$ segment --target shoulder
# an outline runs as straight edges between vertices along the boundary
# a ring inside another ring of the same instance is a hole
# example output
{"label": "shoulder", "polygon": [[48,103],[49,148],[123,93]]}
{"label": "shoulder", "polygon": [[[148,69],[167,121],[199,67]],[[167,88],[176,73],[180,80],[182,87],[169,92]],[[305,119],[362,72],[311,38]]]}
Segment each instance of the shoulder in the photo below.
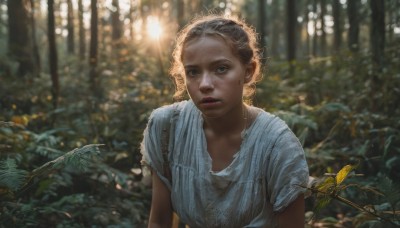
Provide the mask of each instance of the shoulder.
{"label": "shoulder", "polygon": [[179,112],[186,106],[188,102],[186,101],[180,101],[182,102],[178,102],[171,104],[162,106],[153,110],[150,115],[149,120],[149,124],[156,124],[163,123],[170,119],[174,113],[175,112]]}
{"label": "shoulder", "polygon": [[276,115],[275,115],[260,108],[254,107],[253,108],[257,114],[257,116],[255,120],[255,125],[258,125],[260,130],[261,130],[265,133],[268,133],[269,136],[278,136],[282,134],[287,131],[290,131],[290,129],[286,123],[286,122]]}
{"label": "shoulder", "polygon": [[293,132],[285,121],[276,115],[270,113],[261,109],[257,108],[259,112],[254,122],[250,132],[251,136],[250,138],[256,142],[259,142],[259,145],[263,145],[265,148],[274,149],[278,149],[278,150],[282,147],[294,147],[298,149],[302,147],[297,137]]}

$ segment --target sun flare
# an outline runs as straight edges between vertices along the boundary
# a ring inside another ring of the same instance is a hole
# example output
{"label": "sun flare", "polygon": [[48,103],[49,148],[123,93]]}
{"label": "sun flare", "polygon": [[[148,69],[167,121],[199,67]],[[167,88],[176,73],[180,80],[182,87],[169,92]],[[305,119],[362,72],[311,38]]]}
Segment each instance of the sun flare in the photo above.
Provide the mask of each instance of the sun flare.
{"label": "sun flare", "polygon": [[158,18],[153,16],[149,16],[147,19],[147,31],[149,36],[153,39],[159,39],[159,36],[160,38],[162,32],[162,28]]}

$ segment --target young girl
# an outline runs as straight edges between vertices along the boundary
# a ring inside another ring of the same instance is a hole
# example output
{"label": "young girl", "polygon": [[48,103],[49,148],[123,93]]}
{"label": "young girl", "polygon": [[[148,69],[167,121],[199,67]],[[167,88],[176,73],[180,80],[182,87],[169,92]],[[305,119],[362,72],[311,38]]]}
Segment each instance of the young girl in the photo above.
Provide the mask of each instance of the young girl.
{"label": "young girl", "polygon": [[186,91],[190,99],[156,109],[152,113],[142,141],[143,162],[152,169],[152,201],[149,222],[149,227],[171,227],[172,213],[176,212],[182,222],[192,227],[220,227],[224,228],[247,227],[304,227],[304,201],[303,192],[308,180],[308,169],[303,150],[297,138],[281,119],[262,110],[244,103],[244,99],[249,99],[254,92],[254,85],[259,78],[260,63],[255,31],[241,20],[222,16],[207,16],[196,20],[184,28],[180,34],[173,54],[174,62],[171,72],[177,87],[176,97],[182,97]]}

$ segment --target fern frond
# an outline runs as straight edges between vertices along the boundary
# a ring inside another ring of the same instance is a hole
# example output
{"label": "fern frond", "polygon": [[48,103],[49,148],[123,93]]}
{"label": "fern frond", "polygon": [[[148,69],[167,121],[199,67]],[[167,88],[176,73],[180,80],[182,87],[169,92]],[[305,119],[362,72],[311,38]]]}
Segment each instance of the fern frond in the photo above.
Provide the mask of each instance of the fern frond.
{"label": "fern frond", "polygon": [[53,169],[58,168],[64,165],[72,165],[78,167],[76,168],[85,169],[89,164],[91,158],[100,154],[99,146],[102,146],[102,144],[91,144],[85,146],[81,148],[77,148],[53,160],[46,163],[40,167],[32,171],[31,176],[32,177],[46,173]]}
{"label": "fern frond", "polygon": [[8,188],[14,191],[20,188],[20,187],[26,179],[28,172],[17,168],[17,165],[14,159],[8,159],[0,161],[0,186]]}

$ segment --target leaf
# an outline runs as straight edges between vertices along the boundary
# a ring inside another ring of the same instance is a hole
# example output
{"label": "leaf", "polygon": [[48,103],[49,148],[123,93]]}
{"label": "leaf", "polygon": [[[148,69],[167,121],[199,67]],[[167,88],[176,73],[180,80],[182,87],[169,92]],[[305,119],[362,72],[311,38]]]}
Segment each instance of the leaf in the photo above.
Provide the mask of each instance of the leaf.
{"label": "leaf", "polygon": [[317,213],[319,211],[328,205],[332,199],[332,198],[328,196],[324,196],[324,197],[319,198],[316,202],[314,209]]}
{"label": "leaf", "polygon": [[7,160],[0,161],[0,186],[2,186],[10,189],[14,191],[15,191],[20,188],[20,187],[24,181],[27,176],[28,172],[24,170],[18,169],[17,166],[16,161],[13,159],[5,159]]}
{"label": "leaf", "polygon": [[54,169],[58,168],[65,165],[72,165],[78,168],[83,170],[87,168],[90,162],[91,158],[99,155],[100,153],[99,146],[102,146],[102,144],[90,144],[79,148],[77,148],[53,160],[48,162],[41,166],[35,169],[31,172],[31,176],[36,176],[45,173],[49,172]]}
{"label": "leaf", "polygon": [[321,109],[321,110],[331,112],[339,111],[342,112],[351,112],[350,108],[346,105],[341,103],[337,103],[333,102],[334,103],[328,103],[322,106]]}
{"label": "leaf", "polygon": [[333,177],[329,177],[325,179],[324,182],[323,182],[317,186],[318,191],[322,192],[323,193],[330,193],[331,190],[334,186],[335,188],[335,179]]}
{"label": "leaf", "polygon": [[20,116],[12,116],[11,121],[17,124],[24,125],[22,126],[27,126],[29,122],[29,119],[27,115],[24,115]]}
{"label": "leaf", "polygon": [[382,196],[386,195],[385,194],[376,189],[371,187],[365,186],[366,187],[361,187],[359,188],[366,192],[371,192],[376,195]]}
{"label": "leaf", "polygon": [[336,178],[336,184],[339,185],[345,180],[348,175],[355,167],[351,165],[347,165],[345,166],[337,173]]}

